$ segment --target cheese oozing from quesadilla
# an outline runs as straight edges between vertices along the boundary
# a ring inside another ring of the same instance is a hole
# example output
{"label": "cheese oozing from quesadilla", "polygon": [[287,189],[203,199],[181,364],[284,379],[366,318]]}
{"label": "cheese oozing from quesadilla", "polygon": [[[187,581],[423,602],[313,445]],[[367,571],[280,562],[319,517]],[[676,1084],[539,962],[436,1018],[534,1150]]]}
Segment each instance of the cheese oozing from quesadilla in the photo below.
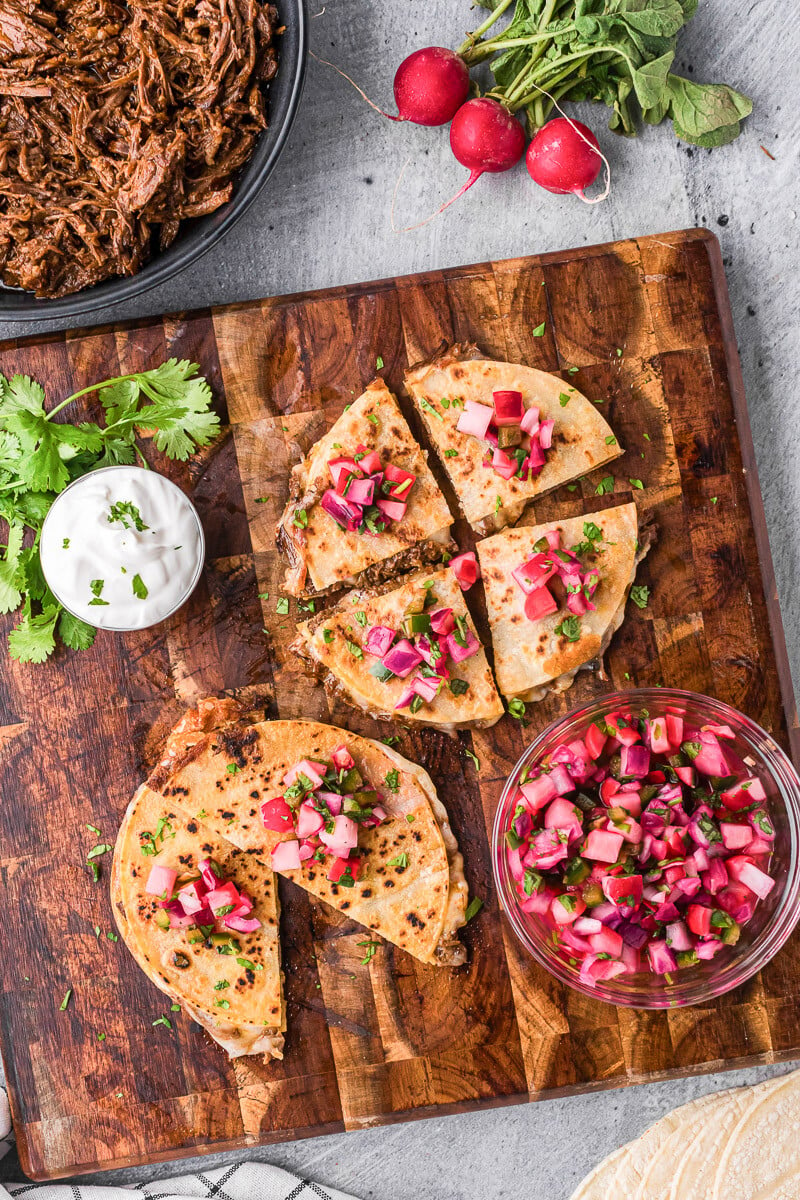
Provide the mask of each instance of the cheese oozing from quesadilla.
{"label": "cheese oozing from quesadilla", "polygon": [[298,626],[298,636],[291,647],[323,681],[328,691],[376,718],[449,730],[492,726],[504,712],[483,648],[475,631],[460,587],[450,568],[429,572],[420,572],[381,589],[352,591],[335,607]]}
{"label": "cheese oozing from quesadilla", "polygon": [[477,543],[494,650],[495,675],[502,695],[524,701],[540,701],[550,692],[561,692],[570,687],[578,670],[599,660],[624,618],[626,604],[638,564],[651,547],[652,531],[648,527],[640,533],[636,505],[631,503],[563,521],[508,529]]}
{"label": "cheese oozing from quesadilla", "polygon": [[444,349],[429,362],[416,365],[405,374],[405,386],[417,406],[467,520],[477,532],[485,535],[517,521],[528,502],[618,457],[623,452],[607,422],[589,400],[563,379],[527,366],[491,360],[482,355],[475,345],[461,344]]}
{"label": "cheese oozing from quesadilla", "polygon": [[428,465],[426,455],[414,438],[396,400],[381,379],[376,379],[346,410],[291,473],[289,499],[278,526],[278,543],[290,562],[284,588],[292,595],[317,594],[359,582],[374,582],[439,559],[450,544],[451,513]]}

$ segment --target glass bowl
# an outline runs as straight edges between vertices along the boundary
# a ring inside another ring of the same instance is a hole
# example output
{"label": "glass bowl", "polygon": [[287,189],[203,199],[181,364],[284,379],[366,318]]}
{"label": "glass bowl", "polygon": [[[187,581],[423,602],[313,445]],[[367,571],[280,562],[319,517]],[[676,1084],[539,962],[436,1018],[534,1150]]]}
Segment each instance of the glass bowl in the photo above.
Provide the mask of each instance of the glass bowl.
{"label": "glass bowl", "polygon": [[[493,869],[500,899],[513,930],[533,958],[562,982],[590,997],[621,1005],[650,1010],[702,1003],[739,986],[762,969],[784,944],[800,917],[800,779],[793,765],[772,736],[739,711],[711,697],[677,689],[657,688],[610,693],[579,707],[549,725],[520,758],[505,785],[494,821],[492,844]],[[694,724],[728,724],[736,734],[735,742],[728,742],[742,758],[752,760],[752,772],[761,779],[767,794],[766,806],[777,831],[769,872],[777,883],[767,898],[758,902],[752,919],[743,926],[738,944],[724,947],[714,958],[671,974],[672,983],[648,970],[591,985],[579,980],[579,964],[569,962],[570,949],[554,945],[547,927],[538,916],[523,912],[516,902],[516,892],[505,852],[505,834],[513,808],[517,780],[526,766],[537,764],[560,744],[581,735],[592,722],[623,706],[635,712],[645,708],[651,717],[664,715],[669,705],[680,705]]]}

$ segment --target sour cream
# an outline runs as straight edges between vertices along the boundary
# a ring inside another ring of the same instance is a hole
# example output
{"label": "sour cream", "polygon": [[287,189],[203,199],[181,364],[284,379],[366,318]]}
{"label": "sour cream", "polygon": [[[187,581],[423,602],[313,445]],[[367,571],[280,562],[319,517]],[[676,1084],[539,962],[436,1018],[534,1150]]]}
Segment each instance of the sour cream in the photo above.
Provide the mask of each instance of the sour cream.
{"label": "sour cream", "polygon": [[68,611],[97,628],[121,631],[153,626],[178,609],[193,591],[202,570],[205,540],[196,510],[183,491],[163,475],[134,465],[101,468],[75,481],[56,498],[43,524],[40,543],[41,566],[50,589]]}

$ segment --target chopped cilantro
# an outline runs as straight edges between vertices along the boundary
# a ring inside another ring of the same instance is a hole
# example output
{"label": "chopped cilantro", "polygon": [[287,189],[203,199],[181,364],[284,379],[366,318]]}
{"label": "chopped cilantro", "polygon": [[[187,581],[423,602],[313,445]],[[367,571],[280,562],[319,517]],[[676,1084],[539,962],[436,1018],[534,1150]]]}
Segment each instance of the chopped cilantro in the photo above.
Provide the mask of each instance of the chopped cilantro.
{"label": "chopped cilantro", "polygon": [[602,495],[614,492],[614,478],[611,476],[606,476],[601,479],[595,490],[597,495]]}
{"label": "chopped cilantro", "polygon": [[280,615],[287,615],[289,612],[289,601],[287,597],[279,597],[276,603],[276,612]]}
{"label": "chopped cilantro", "polygon": [[66,992],[64,997],[60,1005],[60,1011],[64,1011],[68,1008],[71,998],[73,994],[73,989],[69,988]]}
{"label": "chopped cilantro", "polygon": [[650,588],[646,585],[634,585],[630,591],[630,598],[637,607],[644,610],[648,605],[650,594]]}
{"label": "chopped cilantro", "polygon": [[465,912],[465,923],[469,923],[480,911],[484,905],[484,901],[479,897],[473,897],[470,901]]}
{"label": "chopped cilantro", "polygon": [[569,394],[565,393],[559,393],[559,402],[561,407],[565,407],[569,402],[571,398]]}
{"label": "chopped cilantro", "polygon": [[357,943],[358,947],[366,947],[364,957],[361,961],[361,965],[367,965],[375,955],[376,951],[381,945],[379,941],[364,940]]}
{"label": "chopped cilantro", "polygon": [[546,322],[544,321],[539,325],[533,329],[532,334],[535,337],[542,337],[544,334],[546,326]]}
{"label": "chopped cilantro", "polygon": [[642,481],[640,479],[630,478],[629,482],[633,488],[643,490],[644,486]]}
{"label": "chopped cilantro", "polygon": [[580,619],[573,615],[568,617],[564,617],[560,623],[555,628],[555,633],[566,638],[569,642],[576,642],[580,639],[581,633]]}
{"label": "chopped cilantro", "polygon": [[307,528],[308,524],[308,515],[306,509],[296,509],[293,518],[293,525],[299,528]]}
{"label": "chopped cilantro", "polygon": [[352,656],[357,659],[363,659],[363,651],[360,645],[349,640],[346,640],[347,647]]}
{"label": "chopped cilantro", "polygon": [[526,706],[524,702],[517,698],[512,698],[508,704],[508,711],[511,716],[517,719],[521,720],[524,718],[526,710]]}
{"label": "chopped cilantro", "polygon": [[135,596],[142,600],[146,599],[149,593],[149,590],[138,573],[134,575],[132,582],[132,589]]}
{"label": "chopped cilantro", "polygon": [[150,528],[143,520],[139,508],[130,501],[118,501],[111,505],[107,519],[109,523],[119,522],[126,529],[135,528],[139,533]]}
{"label": "chopped cilantro", "polygon": [[409,864],[408,854],[404,852],[389,860],[387,865],[391,866],[395,866],[403,870],[407,868]]}
{"label": "chopped cilantro", "polygon": [[443,417],[424,396],[419,402],[420,406],[424,411],[428,412],[437,418],[438,420],[443,421]]}

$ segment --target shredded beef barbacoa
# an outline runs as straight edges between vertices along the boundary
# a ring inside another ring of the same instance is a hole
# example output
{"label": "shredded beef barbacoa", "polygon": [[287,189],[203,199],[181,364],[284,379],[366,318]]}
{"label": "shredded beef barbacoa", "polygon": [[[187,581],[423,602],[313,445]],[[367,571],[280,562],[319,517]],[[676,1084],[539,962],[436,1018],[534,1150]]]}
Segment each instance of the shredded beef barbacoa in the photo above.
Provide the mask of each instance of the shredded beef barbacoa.
{"label": "shredded beef barbacoa", "polygon": [[234,175],[251,156],[257,136],[266,126],[264,86],[276,74],[276,8],[257,0],[0,0],[0,272],[5,283],[48,297],[64,296],[113,276],[135,274],[151,254],[173,242],[182,220],[211,213],[231,198]]}

